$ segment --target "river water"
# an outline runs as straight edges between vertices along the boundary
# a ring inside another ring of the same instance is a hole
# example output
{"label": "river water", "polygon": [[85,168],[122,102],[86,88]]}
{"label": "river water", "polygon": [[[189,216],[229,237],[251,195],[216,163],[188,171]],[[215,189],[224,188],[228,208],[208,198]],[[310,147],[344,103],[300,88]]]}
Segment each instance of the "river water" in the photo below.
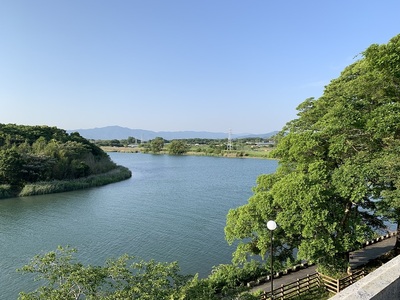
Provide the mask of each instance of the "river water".
{"label": "river water", "polygon": [[34,285],[27,275],[18,274],[15,270],[28,263],[34,255],[55,250],[58,245],[69,245],[78,249],[78,257],[84,264],[103,265],[106,259],[127,253],[146,260],[153,259],[164,262],[178,261],[183,274],[199,274],[201,278],[207,276],[215,265],[230,263],[234,246],[229,246],[224,238],[224,227],[229,209],[245,204],[252,193],[257,177],[261,174],[274,172],[278,162],[271,160],[208,157],[155,155],[134,153],[109,153],[110,157],[118,164],[128,167],[132,172],[132,179],[101,187],[65,193],[0,200],[0,299],[16,299],[19,291],[30,291]]}

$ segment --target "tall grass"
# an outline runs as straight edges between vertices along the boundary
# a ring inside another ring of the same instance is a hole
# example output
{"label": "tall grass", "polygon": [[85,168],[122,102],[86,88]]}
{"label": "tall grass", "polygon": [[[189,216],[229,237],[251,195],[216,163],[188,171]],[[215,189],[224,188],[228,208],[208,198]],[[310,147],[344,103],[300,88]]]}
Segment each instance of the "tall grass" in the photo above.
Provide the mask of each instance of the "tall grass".
{"label": "tall grass", "polygon": [[19,197],[28,196],[46,194],[62,192],[70,191],[105,185],[127,179],[131,177],[131,171],[127,168],[122,166],[118,166],[118,167],[108,172],[100,174],[93,175],[77,179],[69,180],[57,180],[46,182],[39,182],[30,184],[26,184],[18,195]]}

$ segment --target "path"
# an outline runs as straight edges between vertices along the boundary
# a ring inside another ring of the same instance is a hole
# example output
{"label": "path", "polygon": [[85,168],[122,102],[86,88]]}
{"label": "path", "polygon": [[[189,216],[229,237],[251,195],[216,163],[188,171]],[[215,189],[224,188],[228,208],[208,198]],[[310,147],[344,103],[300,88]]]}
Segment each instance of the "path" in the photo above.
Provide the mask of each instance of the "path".
{"label": "path", "polygon": [[[368,261],[378,257],[386,253],[392,249],[394,245],[396,240],[396,235],[378,242],[361,249],[350,253],[350,266],[353,268],[366,264]],[[307,268],[301,269],[293,273],[290,273],[279,278],[274,279],[273,284],[274,290],[282,285],[285,285],[312,274],[316,272],[316,266],[314,265]],[[265,283],[251,288],[251,293],[259,290],[270,291],[271,284],[269,281]]]}

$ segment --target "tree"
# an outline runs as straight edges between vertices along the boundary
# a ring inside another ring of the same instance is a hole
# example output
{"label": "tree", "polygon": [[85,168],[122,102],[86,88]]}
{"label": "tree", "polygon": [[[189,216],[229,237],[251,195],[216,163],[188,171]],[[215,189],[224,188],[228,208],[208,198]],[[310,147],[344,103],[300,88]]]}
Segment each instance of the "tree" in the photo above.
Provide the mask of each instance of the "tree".
{"label": "tree", "polygon": [[[378,203],[379,212],[397,224],[398,233],[400,229],[400,176],[398,175],[400,170],[400,161],[399,157],[400,145],[400,82],[400,35],[397,35],[386,44],[380,45],[375,44],[369,47],[364,53],[367,61],[374,69],[379,76],[373,81],[370,84],[375,91],[375,109],[376,113],[369,119],[368,129],[375,137],[382,140],[382,149],[370,163],[379,177],[375,184],[380,200]],[[400,253],[400,236],[397,234],[396,249]]]}
{"label": "tree", "polygon": [[129,136],[127,139],[127,144],[129,145],[130,144],[134,144],[136,140],[134,137]]}
{"label": "tree", "polygon": [[11,188],[19,188],[23,183],[23,176],[22,167],[24,163],[22,156],[14,149],[8,149],[4,150],[0,150],[0,183],[10,184]]}
{"label": "tree", "polygon": [[169,154],[177,155],[181,155],[187,152],[189,148],[187,144],[184,141],[180,140],[172,140],[168,148]]}
{"label": "tree", "polygon": [[110,142],[110,146],[115,147],[122,147],[121,142],[117,139],[112,139]]}
{"label": "tree", "polygon": [[21,172],[23,181],[26,182],[33,183],[39,181],[45,181],[51,178],[52,169],[55,164],[55,160],[54,159],[44,155],[37,155],[33,154],[29,153],[24,154],[23,157],[24,162],[21,168]]}
{"label": "tree", "polygon": [[385,46],[372,45],[364,52],[362,58],[346,68],[337,79],[331,81],[319,99],[309,98],[297,107],[299,118],[288,123],[277,137],[278,144],[272,155],[280,161],[276,173],[259,176],[254,193],[247,204],[229,212],[225,229],[227,241],[241,240],[235,253],[236,260],[243,261],[248,254],[266,254],[269,246],[269,233],[266,229],[266,222],[270,219],[275,219],[279,227],[274,236],[279,258],[289,257],[294,249],[298,249],[297,258],[318,262],[320,271],[343,272],[348,266],[348,252],[356,249],[378,229],[384,228],[380,213],[395,220],[400,220],[399,179],[400,162],[396,155],[400,149],[400,71],[400,36],[396,36]]}
{"label": "tree", "polygon": [[151,140],[150,145],[151,151],[154,153],[158,153],[163,149],[164,145],[164,139],[160,137],[156,137],[155,139]]}
{"label": "tree", "polygon": [[19,300],[48,299],[58,299],[62,300],[77,299],[97,299],[101,300],[120,299],[140,299],[147,300],[158,299],[185,300],[250,299],[260,299],[244,293],[244,287],[239,285],[238,279],[244,277],[257,265],[249,263],[244,270],[233,266],[223,265],[217,267],[209,278],[199,279],[197,275],[181,275],[177,262],[167,263],[154,262],[154,260],[146,261],[125,254],[115,259],[110,259],[102,266],[84,265],[75,258],[77,250],[73,248],[60,246],[55,250],[42,255],[37,255],[26,265],[17,271],[26,274],[36,274],[35,280],[41,285],[33,292],[20,292]]}
{"label": "tree", "polygon": [[20,292],[19,300],[38,299],[102,299],[177,299],[181,288],[193,277],[180,275],[177,263],[159,263],[152,260],[147,262],[127,255],[108,260],[104,266],[86,266],[76,260],[74,256],[77,249],[58,247],[56,251],[52,251],[46,254],[35,256],[30,263],[18,271],[25,273],[32,273],[37,275],[36,279],[44,284],[34,291],[29,293]]}

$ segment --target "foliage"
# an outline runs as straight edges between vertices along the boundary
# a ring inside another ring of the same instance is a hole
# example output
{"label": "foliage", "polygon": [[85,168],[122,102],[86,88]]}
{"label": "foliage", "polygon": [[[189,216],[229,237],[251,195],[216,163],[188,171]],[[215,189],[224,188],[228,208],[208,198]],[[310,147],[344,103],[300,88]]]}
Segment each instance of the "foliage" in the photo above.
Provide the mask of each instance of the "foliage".
{"label": "foliage", "polygon": [[8,184],[0,184],[0,199],[12,197],[13,195],[11,190],[11,186]]}
{"label": "foliage", "polygon": [[213,268],[212,272],[207,279],[212,289],[221,294],[227,296],[242,292],[246,289],[244,285],[246,283],[267,274],[268,271],[262,266],[260,262],[252,260],[243,264],[243,266],[241,266],[230,264],[222,264],[217,266]]}
{"label": "foliage", "polygon": [[181,155],[187,152],[189,148],[187,144],[184,141],[180,140],[172,140],[170,144],[168,146],[168,150],[169,154],[177,155]]}
{"label": "foliage", "polygon": [[57,180],[45,182],[37,182],[30,184],[26,184],[23,188],[19,193],[18,196],[29,196],[36,195],[53,193],[64,192],[87,188],[91,187],[102,186],[107,184],[116,182],[121,181],[127,179],[131,177],[131,171],[123,166],[118,166],[118,167],[108,172],[104,173],[71,180]]}
{"label": "foliage", "polygon": [[317,299],[320,300],[324,300],[329,299],[334,296],[333,294],[328,292],[325,287],[318,287],[320,288],[313,289],[311,290],[306,293],[304,293],[299,296],[290,299],[295,300],[313,300]]}
{"label": "foliage", "polygon": [[67,134],[65,130],[59,129],[55,127],[41,126],[29,126],[9,124],[0,124],[0,184],[4,184],[9,186],[9,190],[2,189],[0,197],[7,196],[17,196],[24,187],[42,182],[74,180],[100,174],[106,173],[117,168],[106,153],[97,146],[82,137],[77,133]]}
{"label": "foliage", "polygon": [[156,137],[156,138],[150,141],[150,148],[153,153],[160,153],[164,146],[164,139],[160,137]]}
{"label": "foliage", "polygon": [[[227,139],[205,139],[196,138],[192,139],[179,139],[187,145],[187,151],[181,154],[213,156],[236,157],[245,157],[268,158],[270,151],[274,146],[273,138],[266,139],[258,138],[242,138],[233,140],[233,145],[232,150],[227,151]],[[128,139],[119,140],[119,144],[118,146],[111,140],[97,140],[93,142],[107,151],[120,151],[124,152],[163,153],[164,146],[170,144],[170,141],[163,139],[163,147],[156,147],[152,149],[152,143],[156,141],[154,140],[144,143],[129,136]],[[122,149],[118,149],[118,147],[125,147]],[[133,148],[132,145],[136,145]],[[169,153],[173,155],[175,153]]]}
{"label": "foliage", "polygon": [[21,155],[14,149],[6,149],[4,150],[0,150],[0,183],[5,184],[9,184],[11,187],[16,188],[22,184],[23,177],[22,170],[23,160]]}
{"label": "foliage", "polygon": [[283,260],[292,255],[294,249],[298,249],[297,258],[317,262],[321,268],[340,272],[345,271],[348,264],[348,252],[359,247],[363,241],[372,237],[374,230],[384,227],[380,213],[400,223],[399,178],[400,162],[398,155],[400,148],[400,35],[395,37],[386,45],[372,45],[364,53],[362,58],[346,68],[337,79],[331,81],[319,99],[309,98],[297,107],[299,118],[289,122],[277,137],[278,144],[272,155],[280,161],[276,173],[259,176],[253,195],[245,205],[229,212],[225,230],[228,243],[240,240],[234,257],[236,261],[245,261],[248,254],[266,255],[270,246],[269,232],[266,228],[266,222],[271,219],[276,220],[278,228],[274,233],[277,259]]}
{"label": "foliage", "polygon": [[121,142],[117,139],[114,139],[110,141],[110,146],[115,147],[120,147],[122,146]]}
{"label": "foliage", "polygon": [[85,266],[74,258],[75,249],[59,247],[56,251],[52,251],[46,254],[35,256],[31,262],[18,271],[25,273],[34,273],[40,281],[45,284],[34,291],[27,293],[21,291],[19,299],[79,299],[84,296],[88,299],[167,299],[178,294],[179,290],[190,278],[178,274],[179,270],[177,263],[158,263],[154,261],[145,261],[126,255],[113,259],[108,260],[104,266]]}
{"label": "foliage", "polygon": [[[248,295],[242,294],[243,288],[238,288],[236,283],[228,287],[216,289],[216,282],[220,282],[227,268],[233,270],[227,266],[221,267],[215,272],[213,278],[199,279],[197,275],[193,276],[184,276],[179,273],[180,269],[177,263],[160,263],[152,260],[146,261],[127,255],[123,255],[119,258],[107,260],[104,266],[98,266],[84,265],[75,259],[76,249],[58,246],[57,250],[41,255],[36,255],[29,263],[17,271],[24,273],[34,273],[41,286],[32,292],[21,292],[19,296],[20,300],[43,299],[137,299],[149,299],[193,300],[242,299],[256,299]],[[226,278],[232,277],[231,272],[227,271]],[[254,264],[245,271],[250,272]],[[232,273],[238,273],[237,269]]]}

